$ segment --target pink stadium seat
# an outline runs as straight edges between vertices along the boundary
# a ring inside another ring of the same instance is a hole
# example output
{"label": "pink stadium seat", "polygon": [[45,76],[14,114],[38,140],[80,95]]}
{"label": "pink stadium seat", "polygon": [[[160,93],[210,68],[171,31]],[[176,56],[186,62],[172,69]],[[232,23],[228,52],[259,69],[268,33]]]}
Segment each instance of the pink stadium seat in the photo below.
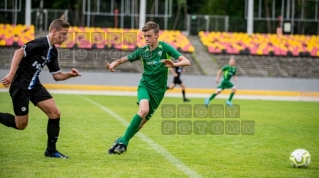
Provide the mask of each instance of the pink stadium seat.
{"label": "pink stadium seat", "polygon": [[213,47],[211,46],[208,47],[208,52],[211,53],[215,53],[215,51]]}
{"label": "pink stadium seat", "polygon": [[214,52],[217,53],[221,53],[221,49],[222,50],[220,46],[218,46],[214,48]]}
{"label": "pink stadium seat", "polygon": [[293,54],[293,56],[299,56],[299,52],[298,48],[294,48],[292,52]]}
{"label": "pink stadium seat", "polygon": [[274,51],[275,55],[280,56],[281,54],[281,52],[279,48],[278,47],[274,47]]}
{"label": "pink stadium seat", "polygon": [[317,55],[318,48],[317,50],[317,48],[313,48],[310,53],[310,54],[312,57],[316,57]]}
{"label": "pink stadium seat", "polygon": [[256,55],[257,53],[257,47],[253,46],[248,49],[250,49],[250,53],[253,55]]}
{"label": "pink stadium seat", "polygon": [[263,56],[264,55],[268,55],[271,50],[272,52],[271,47],[272,46],[266,46],[262,51]]}
{"label": "pink stadium seat", "polygon": [[227,54],[233,54],[233,50],[231,46],[227,43],[226,43],[221,44],[225,47]]}

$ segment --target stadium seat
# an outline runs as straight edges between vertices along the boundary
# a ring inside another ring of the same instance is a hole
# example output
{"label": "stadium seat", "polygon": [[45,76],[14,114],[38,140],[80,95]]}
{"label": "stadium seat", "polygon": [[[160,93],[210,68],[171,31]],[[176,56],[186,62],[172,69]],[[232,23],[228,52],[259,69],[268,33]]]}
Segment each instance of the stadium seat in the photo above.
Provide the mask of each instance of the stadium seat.
{"label": "stadium seat", "polygon": [[34,39],[34,27],[32,24],[29,28],[25,25],[16,25],[4,24],[0,24],[0,46],[21,46],[27,42],[33,39]]}
{"label": "stadium seat", "polygon": [[[138,47],[146,46],[142,32],[137,29],[122,29],[116,28],[82,27],[78,27],[74,26],[70,27],[67,41],[58,47],[63,48],[75,48],[92,49],[96,49],[113,48],[122,50],[123,49],[134,49]],[[34,33],[34,26],[28,27],[24,25],[20,25],[0,24],[0,46],[21,46],[27,42],[35,38]],[[175,31],[167,30],[165,31],[161,30],[159,39],[163,41],[184,52],[194,52],[195,48],[184,34],[179,31]]]}
{"label": "stadium seat", "polygon": [[317,48],[313,48],[310,52],[310,53],[312,57],[316,57],[317,55],[318,48],[317,50]]}
{"label": "stadium seat", "polygon": [[[285,35],[267,34],[263,34],[255,33],[250,36],[246,33],[216,32],[206,32],[200,31],[198,34],[203,45],[207,47],[209,53],[222,53],[215,50],[218,49],[225,49],[224,52],[231,54],[243,54],[249,52],[253,55],[262,55],[291,56],[310,55],[308,56],[318,57],[319,43],[319,36],[311,35],[313,36],[305,35]],[[225,48],[216,48],[216,45],[221,45]],[[238,49],[239,53],[236,52]]]}

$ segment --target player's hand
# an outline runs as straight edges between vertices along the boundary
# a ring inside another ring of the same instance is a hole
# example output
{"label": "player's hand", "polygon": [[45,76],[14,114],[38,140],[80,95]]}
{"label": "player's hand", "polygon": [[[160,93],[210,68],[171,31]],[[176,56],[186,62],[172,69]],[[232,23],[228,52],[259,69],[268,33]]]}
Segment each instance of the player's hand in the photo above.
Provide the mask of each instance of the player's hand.
{"label": "player's hand", "polygon": [[176,73],[173,74],[174,77],[178,77],[178,74]]}
{"label": "player's hand", "polygon": [[219,83],[219,78],[216,78],[216,83]]}
{"label": "player's hand", "polygon": [[161,62],[165,64],[165,67],[170,68],[175,67],[174,64],[175,64],[172,60],[168,60],[166,59]]}
{"label": "player's hand", "polygon": [[81,76],[81,75],[78,71],[77,69],[73,68],[70,72],[71,76],[74,77]]}
{"label": "player's hand", "polygon": [[106,66],[107,69],[111,72],[115,72],[115,68],[114,70],[115,66],[115,64],[113,61],[111,64],[107,63]]}
{"label": "player's hand", "polygon": [[14,75],[10,73],[8,74],[2,79],[2,83],[4,86],[5,87],[9,87],[13,79]]}

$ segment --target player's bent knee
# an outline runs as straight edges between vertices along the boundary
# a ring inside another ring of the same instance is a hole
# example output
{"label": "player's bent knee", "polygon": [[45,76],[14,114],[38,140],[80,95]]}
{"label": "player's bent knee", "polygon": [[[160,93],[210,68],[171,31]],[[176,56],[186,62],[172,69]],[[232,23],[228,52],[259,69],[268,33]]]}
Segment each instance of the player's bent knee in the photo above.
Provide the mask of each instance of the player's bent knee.
{"label": "player's bent knee", "polygon": [[149,109],[147,108],[140,108],[138,112],[138,113],[141,117],[145,117],[149,112]]}
{"label": "player's bent knee", "polygon": [[17,129],[19,130],[23,130],[28,126],[26,125],[17,125]]}
{"label": "player's bent knee", "polygon": [[16,128],[19,130],[23,130],[27,127],[28,123],[28,115],[24,115],[26,116],[15,116],[15,120]]}
{"label": "player's bent knee", "polygon": [[57,109],[55,109],[51,111],[48,112],[50,113],[47,113],[48,117],[52,119],[60,118],[61,113],[60,113],[59,109],[55,108]]}
{"label": "player's bent knee", "polygon": [[60,118],[61,114],[59,109],[57,109],[53,114],[54,117],[51,118]]}
{"label": "player's bent knee", "polygon": [[235,93],[237,90],[238,89],[234,88],[231,90]]}
{"label": "player's bent knee", "polygon": [[27,127],[28,123],[29,122],[18,122],[20,123],[16,123],[16,126],[18,130],[23,130]]}

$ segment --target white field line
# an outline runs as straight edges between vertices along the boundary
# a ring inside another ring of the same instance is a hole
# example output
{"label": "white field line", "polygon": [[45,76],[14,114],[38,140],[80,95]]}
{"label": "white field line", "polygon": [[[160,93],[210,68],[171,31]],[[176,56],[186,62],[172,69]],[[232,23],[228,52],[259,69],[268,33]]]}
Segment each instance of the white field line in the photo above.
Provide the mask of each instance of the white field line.
{"label": "white field line", "polygon": [[[137,136],[152,147],[153,149],[165,158],[171,163],[184,173],[190,177],[203,177],[196,172],[192,170],[188,167],[185,164],[175,157],[173,155],[160,145],[142,133],[140,132],[138,132]],[[89,102],[97,106],[112,116],[126,127],[130,124],[124,119],[111,110],[104,106],[90,99],[83,96],[79,95],[80,97]]]}

